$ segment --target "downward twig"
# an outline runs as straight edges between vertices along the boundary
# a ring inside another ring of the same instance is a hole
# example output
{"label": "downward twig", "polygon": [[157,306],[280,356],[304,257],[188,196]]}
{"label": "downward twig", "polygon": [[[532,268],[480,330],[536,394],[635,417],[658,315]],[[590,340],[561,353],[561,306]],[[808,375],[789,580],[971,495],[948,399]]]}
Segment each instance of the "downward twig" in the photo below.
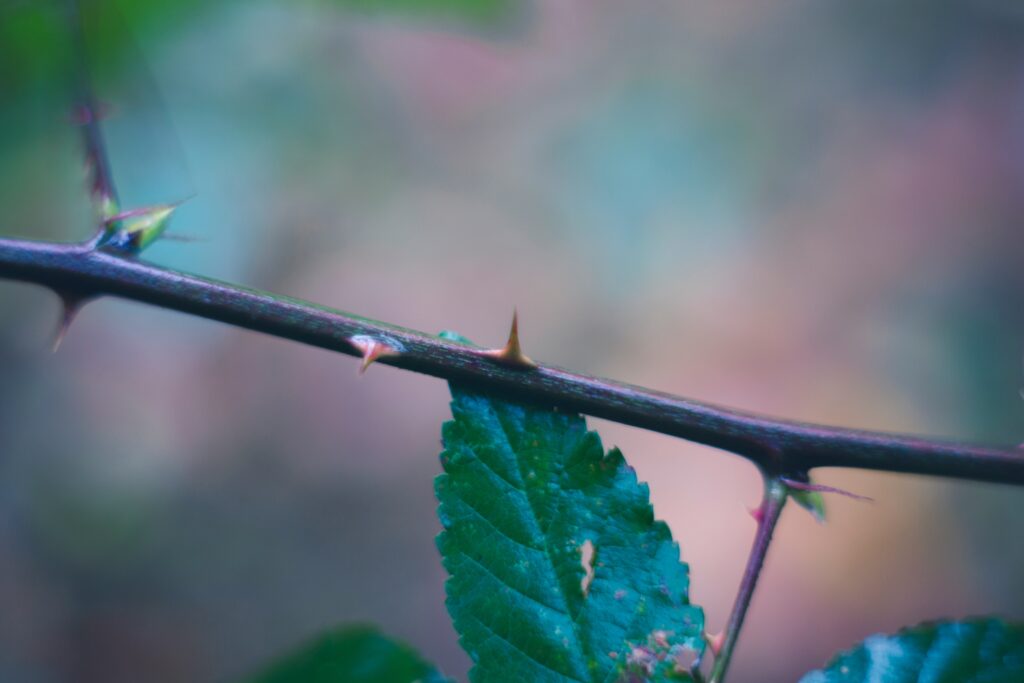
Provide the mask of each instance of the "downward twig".
{"label": "downward twig", "polygon": [[95,206],[100,229],[96,237],[97,241],[105,232],[104,222],[119,210],[119,202],[100,123],[101,114],[95,96],[89,69],[88,50],[83,22],[81,3],[77,0],[67,0],[67,10],[69,23],[77,54],[74,87],[74,104],[73,121],[81,128],[87,179],[90,196]]}
{"label": "downward twig", "polygon": [[746,616],[777,523],[788,496],[788,489],[779,477],[765,477],[765,487],[763,499],[754,516],[758,524],[756,533],[737,595],[715,659],[709,683],[722,683],[729,667],[739,634]]}

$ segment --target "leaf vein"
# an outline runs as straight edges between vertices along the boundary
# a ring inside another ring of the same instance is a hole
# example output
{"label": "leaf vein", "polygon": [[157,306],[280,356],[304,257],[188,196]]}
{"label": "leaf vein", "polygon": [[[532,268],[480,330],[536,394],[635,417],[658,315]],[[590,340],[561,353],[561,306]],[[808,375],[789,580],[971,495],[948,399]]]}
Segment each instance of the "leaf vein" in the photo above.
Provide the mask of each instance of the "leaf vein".
{"label": "leaf vein", "polygon": [[[564,614],[570,615],[570,602],[565,592],[565,586],[560,578],[555,560],[551,553],[548,530],[542,524],[536,508],[535,501],[528,488],[524,486],[523,491],[527,500],[527,506],[538,531],[540,531],[545,540],[543,551],[547,559],[550,570],[556,579],[555,583],[558,587],[556,594],[560,597],[564,607],[559,611]],[[502,414],[494,404],[489,404],[488,409],[494,416],[501,429],[501,433],[508,448],[513,454],[514,460],[520,475],[520,479],[523,480],[522,463],[513,444],[512,434]],[[570,621],[573,637],[578,647],[584,654],[584,660],[589,659],[592,655],[590,646],[576,619],[570,616]],[[556,465],[562,464],[555,458]]]}
{"label": "leaf vein", "polygon": [[568,620],[569,615],[562,611],[556,607],[552,606],[537,598],[532,596],[496,575],[493,570],[483,563],[483,561],[464,552],[461,555],[480,568],[501,585],[510,589],[516,593],[532,602],[558,614],[565,616]]}
{"label": "leaf vein", "polygon": [[494,638],[504,643],[527,659],[545,670],[554,674],[562,678],[580,683],[587,683],[586,680],[573,675],[568,675],[553,668],[549,665],[539,659],[496,631],[487,624],[477,617],[473,617],[475,621]]}
{"label": "leaf vein", "polygon": [[536,552],[544,552],[542,548],[538,548],[517,539],[506,533],[481,511],[466,500],[466,498],[456,493],[456,496],[460,502],[480,519],[493,529],[496,534],[511,541],[521,547]]}

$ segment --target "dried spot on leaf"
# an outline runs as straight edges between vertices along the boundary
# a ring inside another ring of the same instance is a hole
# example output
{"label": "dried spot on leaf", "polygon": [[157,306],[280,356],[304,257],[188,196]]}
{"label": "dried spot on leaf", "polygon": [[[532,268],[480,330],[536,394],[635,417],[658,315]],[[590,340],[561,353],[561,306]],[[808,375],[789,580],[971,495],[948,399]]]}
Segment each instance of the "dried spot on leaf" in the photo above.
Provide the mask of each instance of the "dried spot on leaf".
{"label": "dried spot on leaf", "polygon": [[637,645],[630,645],[625,662],[616,683],[651,683],[651,681],[676,680],[695,680],[694,672],[700,665],[702,651],[698,648],[679,642],[672,631],[654,630],[649,634],[645,643]]}
{"label": "dried spot on leaf", "polygon": [[[688,603],[688,573],[666,524],[655,520],[647,491],[617,449],[605,452],[596,434],[587,431],[582,416],[501,400],[452,384],[454,420],[444,425],[444,472],[435,483],[443,528],[437,543],[449,575],[447,605],[462,643],[475,663],[469,680],[569,680],[591,683],[645,679],[634,676],[627,662],[631,657],[641,669],[651,656],[659,674],[674,671],[669,654],[676,645],[703,651],[703,611]],[[592,466],[605,461],[608,469]]]}
{"label": "dried spot on leaf", "polygon": [[594,576],[594,570],[593,561],[595,553],[594,545],[591,540],[587,539],[580,547],[581,565],[585,573],[581,581],[581,588],[582,592],[585,597],[589,594],[589,590]]}

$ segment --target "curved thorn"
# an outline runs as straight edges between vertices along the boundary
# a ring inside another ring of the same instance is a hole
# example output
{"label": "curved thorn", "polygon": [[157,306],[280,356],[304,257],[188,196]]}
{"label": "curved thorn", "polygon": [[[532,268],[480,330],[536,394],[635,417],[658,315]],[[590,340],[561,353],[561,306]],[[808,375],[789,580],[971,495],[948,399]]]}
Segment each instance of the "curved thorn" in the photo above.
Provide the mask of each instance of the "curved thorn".
{"label": "curved thorn", "polygon": [[371,337],[359,335],[351,338],[349,341],[362,355],[362,361],[358,370],[359,375],[364,374],[367,368],[374,362],[383,357],[400,355],[401,350],[380,340]]}
{"label": "curved thorn", "polygon": [[717,657],[721,651],[725,637],[725,631],[723,630],[716,634],[712,634],[708,632],[704,632],[704,638],[713,655]]}

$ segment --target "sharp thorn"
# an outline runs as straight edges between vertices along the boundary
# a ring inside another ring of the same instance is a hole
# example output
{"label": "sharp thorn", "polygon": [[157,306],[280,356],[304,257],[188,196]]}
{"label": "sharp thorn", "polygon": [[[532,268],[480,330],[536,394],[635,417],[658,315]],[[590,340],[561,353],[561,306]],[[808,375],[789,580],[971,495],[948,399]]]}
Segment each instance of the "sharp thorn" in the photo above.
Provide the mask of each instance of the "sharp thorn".
{"label": "sharp thorn", "polygon": [[523,353],[518,334],[518,318],[517,309],[514,310],[508,341],[503,348],[483,351],[483,354],[503,364],[523,369],[537,368],[537,363]]}
{"label": "sharp thorn", "polygon": [[724,644],[725,636],[724,630],[716,634],[705,632],[704,637],[708,647],[717,658]]}
{"label": "sharp thorn", "polygon": [[74,321],[81,308],[88,302],[89,298],[76,296],[58,292],[61,302],[62,307],[61,314],[51,347],[51,351],[55,353],[58,351],[71,325]]}
{"label": "sharp thorn", "polygon": [[836,494],[851,498],[858,501],[874,503],[874,498],[854,493],[838,488],[825,485],[798,481],[792,479],[784,478],[780,481],[785,485],[796,490]]}
{"label": "sharp thorn", "polygon": [[763,508],[759,506],[757,507],[746,507],[748,513],[758,524],[762,523],[764,516]]}
{"label": "sharp thorn", "polygon": [[70,124],[74,126],[86,126],[103,120],[110,117],[113,108],[108,102],[99,102],[93,107],[83,104],[79,104],[73,107],[67,117]]}
{"label": "sharp thorn", "polygon": [[352,337],[349,341],[360,353],[362,357],[362,361],[358,369],[358,374],[362,375],[372,363],[383,357],[400,355],[401,350],[394,345],[389,344],[371,337],[359,335],[361,336]]}

